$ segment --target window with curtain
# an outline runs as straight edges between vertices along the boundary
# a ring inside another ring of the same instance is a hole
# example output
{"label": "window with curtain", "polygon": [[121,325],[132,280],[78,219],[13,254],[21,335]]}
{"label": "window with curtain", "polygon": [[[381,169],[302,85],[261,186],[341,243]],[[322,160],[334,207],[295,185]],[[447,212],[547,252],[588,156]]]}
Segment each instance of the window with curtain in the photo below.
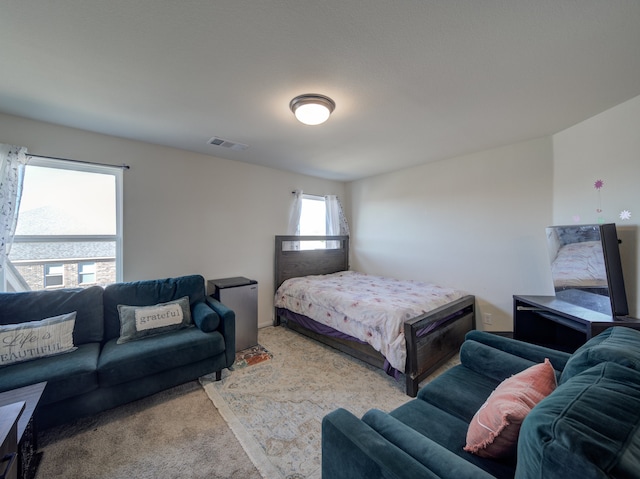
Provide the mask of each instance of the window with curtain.
{"label": "window with curtain", "polygon": [[30,158],[25,168],[22,191],[12,246],[5,264],[3,281],[1,285],[4,291],[20,291],[70,287],[86,287],[97,284],[103,286],[122,280],[122,168],[37,157]]}
{"label": "window with curtain", "polygon": [[[349,235],[348,224],[341,205],[336,195],[330,195],[322,196],[305,194],[299,190],[294,192],[294,198],[291,211],[288,234],[293,235],[315,236],[338,235]],[[339,243],[333,242],[318,241],[292,245],[292,249],[316,249],[335,248],[339,247]]]}

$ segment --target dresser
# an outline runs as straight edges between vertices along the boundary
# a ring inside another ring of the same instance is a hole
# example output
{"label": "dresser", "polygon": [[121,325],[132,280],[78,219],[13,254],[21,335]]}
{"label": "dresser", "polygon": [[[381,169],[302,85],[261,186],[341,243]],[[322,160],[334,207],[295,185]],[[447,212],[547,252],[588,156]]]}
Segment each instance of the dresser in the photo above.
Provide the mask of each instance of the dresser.
{"label": "dresser", "polygon": [[569,352],[574,351],[592,337],[613,326],[625,326],[640,330],[640,320],[629,317],[612,317],[610,311],[609,298],[574,290],[570,293],[557,296],[529,296],[513,295],[514,338],[519,340]]}

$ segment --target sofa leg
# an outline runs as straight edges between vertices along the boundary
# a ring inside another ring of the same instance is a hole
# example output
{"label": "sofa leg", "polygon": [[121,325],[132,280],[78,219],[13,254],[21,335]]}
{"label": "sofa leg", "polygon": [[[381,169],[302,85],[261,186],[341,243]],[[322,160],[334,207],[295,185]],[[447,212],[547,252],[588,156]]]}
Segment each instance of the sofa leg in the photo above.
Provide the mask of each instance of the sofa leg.
{"label": "sofa leg", "polygon": [[221,379],[221,372],[223,371],[219,370],[217,371],[216,371],[215,375],[215,379],[216,381],[220,381]]}

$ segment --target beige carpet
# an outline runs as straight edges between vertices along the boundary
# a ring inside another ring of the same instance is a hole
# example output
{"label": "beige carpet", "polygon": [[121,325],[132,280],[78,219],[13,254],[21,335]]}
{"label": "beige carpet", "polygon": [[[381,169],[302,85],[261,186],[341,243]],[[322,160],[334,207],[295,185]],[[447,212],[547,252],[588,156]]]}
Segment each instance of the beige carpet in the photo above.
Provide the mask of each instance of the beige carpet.
{"label": "beige carpet", "polygon": [[[324,415],[339,407],[344,407],[359,417],[372,408],[390,411],[411,399],[404,392],[404,380],[396,381],[380,370],[282,327],[260,329],[258,342],[274,355],[272,359],[248,368],[223,373],[223,381],[215,382],[209,377],[201,378],[201,382],[216,407],[229,424],[253,462],[266,479],[317,479],[321,477],[321,422]],[[446,368],[458,362],[457,357],[452,359]]]}
{"label": "beige carpet", "polygon": [[260,475],[197,381],[193,381],[150,397],[97,415],[91,418],[78,420],[66,425],[43,431],[39,437],[40,462],[36,479],[62,478],[67,479],[164,479],[174,478],[241,479],[260,479]]}

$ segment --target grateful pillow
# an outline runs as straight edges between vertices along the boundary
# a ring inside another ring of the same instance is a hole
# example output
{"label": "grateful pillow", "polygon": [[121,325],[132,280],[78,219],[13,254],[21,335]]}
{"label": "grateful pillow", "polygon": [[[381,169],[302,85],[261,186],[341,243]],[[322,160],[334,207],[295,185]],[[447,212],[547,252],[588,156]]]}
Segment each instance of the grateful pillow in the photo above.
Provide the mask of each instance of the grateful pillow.
{"label": "grateful pillow", "polygon": [[76,349],[73,342],[73,332],[75,324],[76,311],[69,313],[37,321],[0,326],[0,366],[63,353],[72,351]]}
{"label": "grateful pillow", "polygon": [[465,451],[487,458],[502,458],[515,453],[521,424],[531,409],[556,388],[556,374],[549,360],[545,359],[544,363],[535,365],[503,381],[493,392],[473,417],[467,432]]}
{"label": "grateful pillow", "polygon": [[192,325],[190,310],[189,297],[185,296],[177,300],[150,306],[139,306],[117,305],[121,327],[120,336],[117,341],[117,345],[130,341],[141,339],[150,336],[188,327]]}

